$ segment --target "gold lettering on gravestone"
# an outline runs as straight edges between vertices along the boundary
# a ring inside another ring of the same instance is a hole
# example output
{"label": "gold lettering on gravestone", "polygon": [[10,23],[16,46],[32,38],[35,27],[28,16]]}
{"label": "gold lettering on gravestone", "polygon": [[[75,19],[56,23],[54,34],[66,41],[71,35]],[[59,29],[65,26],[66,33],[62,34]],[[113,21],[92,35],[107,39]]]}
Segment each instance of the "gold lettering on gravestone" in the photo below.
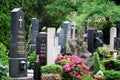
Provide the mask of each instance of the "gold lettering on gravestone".
{"label": "gold lettering on gravestone", "polygon": [[18,40],[17,45],[18,43],[17,49],[18,47],[17,53],[22,54],[26,53],[25,52],[25,48],[24,45],[25,47],[24,42],[24,37],[25,39],[24,34],[24,32],[20,30],[18,30],[18,37],[17,35]]}
{"label": "gold lettering on gravestone", "polygon": [[21,54],[19,53],[25,53],[25,51],[23,50],[17,50],[17,53]]}
{"label": "gold lettering on gravestone", "polygon": [[19,21],[20,23],[20,27],[22,27],[22,24],[23,20],[21,16],[20,17]]}
{"label": "gold lettering on gravestone", "polygon": [[24,32],[19,30],[18,31],[19,34],[24,34]]}
{"label": "gold lettering on gravestone", "polygon": [[24,36],[22,35],[18,35],[17,38],[22,39],[24,39]]}

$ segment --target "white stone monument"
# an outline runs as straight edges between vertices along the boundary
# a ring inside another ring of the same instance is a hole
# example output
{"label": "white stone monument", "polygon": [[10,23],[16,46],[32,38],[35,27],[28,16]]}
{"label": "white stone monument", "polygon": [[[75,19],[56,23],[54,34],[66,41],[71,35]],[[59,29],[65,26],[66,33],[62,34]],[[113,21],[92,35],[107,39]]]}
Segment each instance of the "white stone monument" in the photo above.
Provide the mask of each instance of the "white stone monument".
{"label": "white stone monument", "polygon": [[117,35],[117,29],[115,27],[111,27],[110,32],[110,51],[114,51],[114,39]]}
{"label": "white stone monument", "polygon": [[55,62],[56,54],[55,51],[56,53],[55,48],[55,28],[47,28],[47,65],[54,64]]}

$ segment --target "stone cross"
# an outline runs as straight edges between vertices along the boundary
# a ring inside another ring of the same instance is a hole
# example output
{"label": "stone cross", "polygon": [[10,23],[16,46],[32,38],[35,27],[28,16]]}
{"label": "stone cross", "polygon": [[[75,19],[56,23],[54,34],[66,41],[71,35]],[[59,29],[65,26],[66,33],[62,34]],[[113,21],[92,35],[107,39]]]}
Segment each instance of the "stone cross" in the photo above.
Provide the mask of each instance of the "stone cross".
{"label": "stone cross", "polygon": [[19,21],[20,23],[20,27],[22,27],[22,24],[23,20],[21,16],[20,17]]}

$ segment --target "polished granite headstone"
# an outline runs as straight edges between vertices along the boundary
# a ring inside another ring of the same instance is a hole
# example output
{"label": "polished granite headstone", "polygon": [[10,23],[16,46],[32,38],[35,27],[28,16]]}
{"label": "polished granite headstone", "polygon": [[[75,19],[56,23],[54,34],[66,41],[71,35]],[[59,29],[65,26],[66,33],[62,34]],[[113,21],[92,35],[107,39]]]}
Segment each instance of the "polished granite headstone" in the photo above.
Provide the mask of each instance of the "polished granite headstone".
{"label": "polished granite headstone", "polygon": [[39,59],[41,66],[48,64],[47,63],[47,33],[45,32],[40,32],[37,37],[36,46],[36,51],[37,55],[39,58]]}
{"label": "polished granite headstone", "polygon": [[31,51],[34,51],[36,48],[36,37],[38,36],[39,30],[39,19],[35,18],[32,18],[31,22],[32,26],[31,33],[31,40],[30,44],[31,48]]}
{"label": "polished granite headstone", "polygon": [[9,74],[11,78],[12,76],[12,80],[33,80],[29,78],[27,76],[27,60],[25,52],[25,43],[24,28],[24,12],[19,8],[14,8],[11,12],[11,27],[10,42],[10,51],[9,66]]}

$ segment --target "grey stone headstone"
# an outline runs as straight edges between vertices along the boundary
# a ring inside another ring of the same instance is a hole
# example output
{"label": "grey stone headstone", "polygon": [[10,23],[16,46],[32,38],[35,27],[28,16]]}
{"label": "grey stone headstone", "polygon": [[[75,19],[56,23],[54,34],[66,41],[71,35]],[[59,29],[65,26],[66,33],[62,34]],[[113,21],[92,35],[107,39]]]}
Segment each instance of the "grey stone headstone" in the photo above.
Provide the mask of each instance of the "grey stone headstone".
{"label": "grey stone headstone", "polygon": [[39,19],[35,18],[32,18],[31,22],[32,26],[31,33],[31,42],[30,43],[31,47],[31,51],[34,51],[36,48],[36,37],[38,36],[39,30]]}
{"label": "grey stone headstone", "polygon": [[36,48],[36,52],[39,57],[40,64],[43,66],[44,65],[46,65],[47,61],[47,33],[45,32],[40,32],[37,37]]}
{"label": "grey stone headstone", "polygon": [[62,46],[63,40],[63,36],[64,38],[63,34],[64,36],[63,29],[62,28],[58,28],[56,34],[56,35],[58,38],[58,45]]}
{"label": "grey stone headstone", "polygon": [[69,21],[65,21],[63,27],[63,31],[64,33],[63,38],[62,47],[66,47],[68,43],[69,38],[70,40],[71,29],[71,25]]}
{"label": "grey stone headstone", "polygon": [[83,37],[85,42],[87,42],[87,35],[88,27],[87,22],[84,22],[84,33]]}
{"label": "grey stone headstone", "polygon": [[24,13],[20,8],[16,8],[12,10],[11,13],[11,27],[10,42],[10,52],[9,67],[9,75],[14,78],[22,77],[26,77],[27,75],[27,61],[25,51],[25,43],[24,28]]}
{"label": "grey stone headstone", "polygon": [[76,23],[77,22],[71,22],[71,28],[72,26],[71,33],[71,38],[74,39],[75,37],[75,31],[76,27],[75,29]]}

